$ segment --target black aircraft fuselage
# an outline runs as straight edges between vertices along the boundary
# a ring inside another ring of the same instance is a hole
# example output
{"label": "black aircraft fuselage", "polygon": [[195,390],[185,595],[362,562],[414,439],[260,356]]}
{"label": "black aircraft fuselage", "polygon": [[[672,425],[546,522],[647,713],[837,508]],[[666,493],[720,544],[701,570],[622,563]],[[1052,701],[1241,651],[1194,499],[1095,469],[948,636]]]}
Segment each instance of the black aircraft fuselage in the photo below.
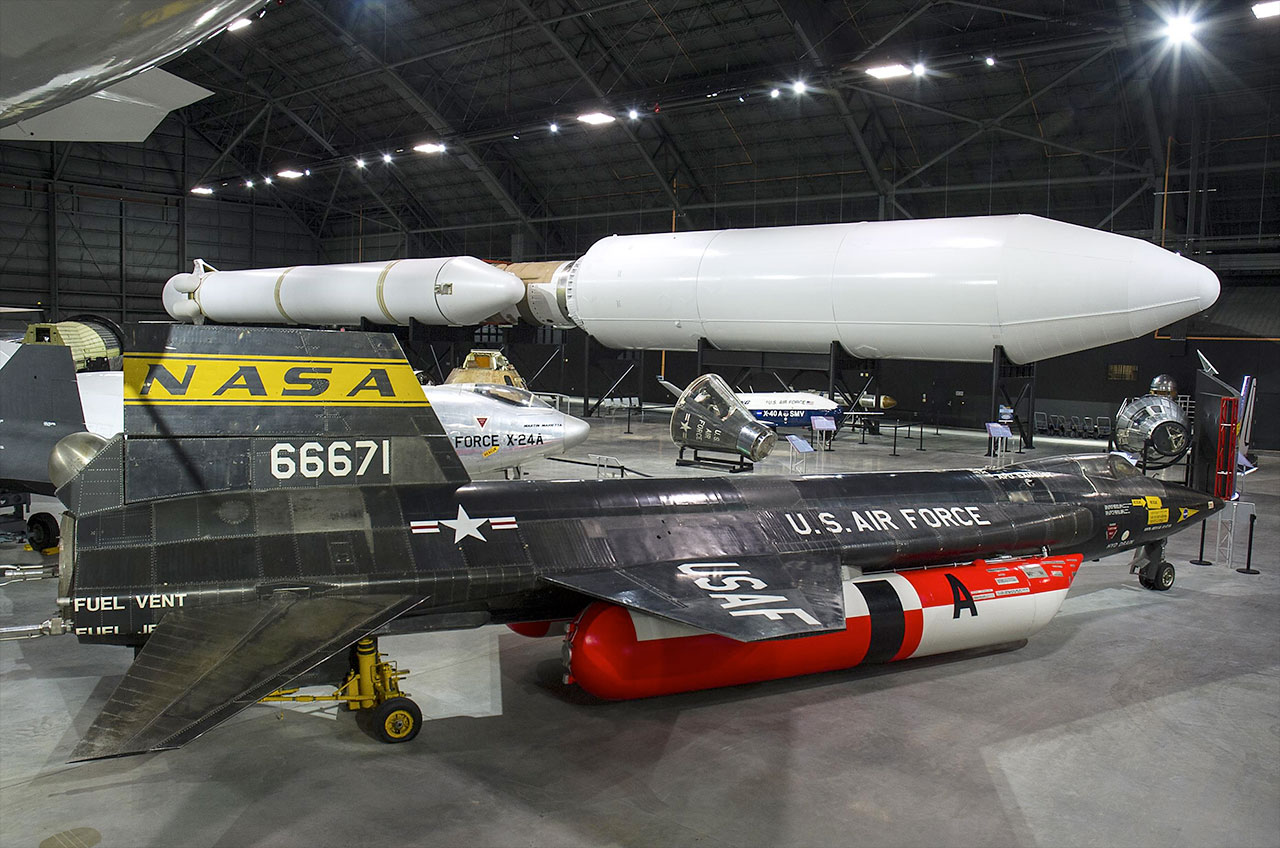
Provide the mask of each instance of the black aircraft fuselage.
{"label": "black aircraft fuselage", "polygon": [[[1062,457],[991,470],[888,472],[828,476],[539,482],[470,482],[391,337],[360,333],[174,326],[135,337],[125,360],[126,428],[58,491],[68,510],[60,606],[80,640],[141,646],[139,659],[76,753],[89,758],[175,747],[369,634],[569,617],[596,598],[743,641],[816,634],[844,628],[842,576],[1047,553],[1095,557],[1142,546],[1157,556],[1164,538],[1222,507],[1209,496],[1143,476],[1120,456]],[[716,568],[728,575],[715,584],[704,575]]]}
{"label": "black aircraft fuselage", "polygon": [[1040,553],[1081,553],[1088,559],[1158,541],[1214,509],[1211,497],[1143,476],[1121,457],[1104,455],[1041,460],[997,470],[882,472],[794,478],[624,479],[576,482],[475,482],[463,485],[343,486],[189,495],[157,503],[150,500],[77,519],[76,579],[69,600],[75,631],[83,641],[140,645],[168,610],[255,600],[267,594],[413,594],[425,598],[410,617],[429,619],[416,626],[402,619],[402,630],[568,617],[599,592],[572,592],[574,575],[684,561],[775,556],[784,560],[823,561],[866,573]]}

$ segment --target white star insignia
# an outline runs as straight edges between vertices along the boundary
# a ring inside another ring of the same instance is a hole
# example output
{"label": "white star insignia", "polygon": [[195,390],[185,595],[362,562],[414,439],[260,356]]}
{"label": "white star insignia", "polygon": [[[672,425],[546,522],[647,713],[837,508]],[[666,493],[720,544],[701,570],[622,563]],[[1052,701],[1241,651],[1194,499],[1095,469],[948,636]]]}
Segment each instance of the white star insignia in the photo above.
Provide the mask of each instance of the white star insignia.
{"label": "white star insignia", "polygon": [[483,541],[487,541],[483,535],[479,532],[479,528],[488,521],[487,517],[476,519],[469,516],[464,507],[460,504],[458,508],[458,513],[456,519],[448,520],[442,520],[438,523],[454,530],[455,534],[455,544],[468,537],[474,537]]}
{"label": "white star insignia", "polygon": [[683,435],[687,435],[690,428],[689,419],[689,415],[686,415],[683,421],[678,425],[681,430]]}

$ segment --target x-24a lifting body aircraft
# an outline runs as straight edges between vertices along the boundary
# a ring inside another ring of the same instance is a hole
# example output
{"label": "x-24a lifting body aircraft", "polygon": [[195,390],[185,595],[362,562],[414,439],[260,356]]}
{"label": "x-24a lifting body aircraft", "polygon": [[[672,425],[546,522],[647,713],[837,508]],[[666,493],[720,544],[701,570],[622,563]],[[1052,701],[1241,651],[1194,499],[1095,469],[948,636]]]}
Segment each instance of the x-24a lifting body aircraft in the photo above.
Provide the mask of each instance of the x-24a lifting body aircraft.
{"label": "x-24a lifting body aircraft", "polygon": [[[857,615],[869,640],[867,662],[920,654],[929,639],[933,652],[967,646],[998,617],[998,604],[1038,582],[1053,583],[1058,601],[1033,615],[1038,628],[1055,612],[1080,559],[1142,546],[1144,583],[1166,589],[1174,574],[1162,556],[1163,539],[1221,507],[1208,496],[1142,476],[1120,457],[1060,458],[987,471],[927,471],[784,478],[471,482],[392,335],[286,329],[151,325],[137,328],[124,364],[125,435],[95,446],[60,444],[52,459],[67,512],[60,592],[61,620],[85,642],[136,646],[135,661],[74,753],[78,760],[177,747],[359,641],[354,664],[372,663],[369,637],[380,634],[569,618],[599,606],[736,645],[801,643],[852,630]],[[1051,568],[967,567],[1000,585],[969,588],[954,567],[976,559],[1077,554]],[[416,733],[420,712],[398,708],[374,712],[394,740]],[[937,608],[918,576],[933,574],[946,596]],[[299,382],[299,362],[314,370]]]}

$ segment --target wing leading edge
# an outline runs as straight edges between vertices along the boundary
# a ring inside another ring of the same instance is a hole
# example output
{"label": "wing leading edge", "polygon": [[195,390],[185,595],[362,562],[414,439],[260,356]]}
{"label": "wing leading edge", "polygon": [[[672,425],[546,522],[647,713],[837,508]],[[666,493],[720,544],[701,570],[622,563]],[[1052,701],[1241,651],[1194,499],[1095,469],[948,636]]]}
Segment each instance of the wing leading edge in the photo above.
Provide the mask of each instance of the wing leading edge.
{"label": "wing leading edge", "polygon": [[180,747],[354,642],[419,604],[424,598],[380,595],[312,598],[288,595],[278,595],[257,602],[176,610],[166,614],[74,752],[73,761],[119,756]]}
{"label": "wing leading edge", "polygon": [[803,553],[781,557],[771,554],[706,561],[668,561],[611,569],[543,577],[551,583],[610,602],[744,642],[814,634],[843,629],[845,622],[838,556],[833,553]]}

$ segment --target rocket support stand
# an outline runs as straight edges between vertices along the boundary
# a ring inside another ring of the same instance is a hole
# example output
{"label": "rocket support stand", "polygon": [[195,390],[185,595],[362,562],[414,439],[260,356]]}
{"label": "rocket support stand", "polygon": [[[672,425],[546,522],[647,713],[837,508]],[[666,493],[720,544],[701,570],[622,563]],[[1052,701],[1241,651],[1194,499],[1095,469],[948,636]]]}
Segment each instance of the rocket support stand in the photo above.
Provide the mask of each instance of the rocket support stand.
{"label": "rocket support stand", "polygon": [[[1036,364],[1018,365],[1009,360],[1002,346],[996,345],[993,349],[991,380],[991,399],[990,414],[986,421],[1000,421],[999,412],[1001,401],[1013,409],[1013,424],[1021,440],[1021,445],[1027,449],[1033,449],[1035,405],[1035,384]],[[995,456],[994,440],[989,437],[986,457]],[[1016,390],[1016,396],[1011,396],[1010,392]],[[1025,408],[1025,414],[1019,410]]]}

